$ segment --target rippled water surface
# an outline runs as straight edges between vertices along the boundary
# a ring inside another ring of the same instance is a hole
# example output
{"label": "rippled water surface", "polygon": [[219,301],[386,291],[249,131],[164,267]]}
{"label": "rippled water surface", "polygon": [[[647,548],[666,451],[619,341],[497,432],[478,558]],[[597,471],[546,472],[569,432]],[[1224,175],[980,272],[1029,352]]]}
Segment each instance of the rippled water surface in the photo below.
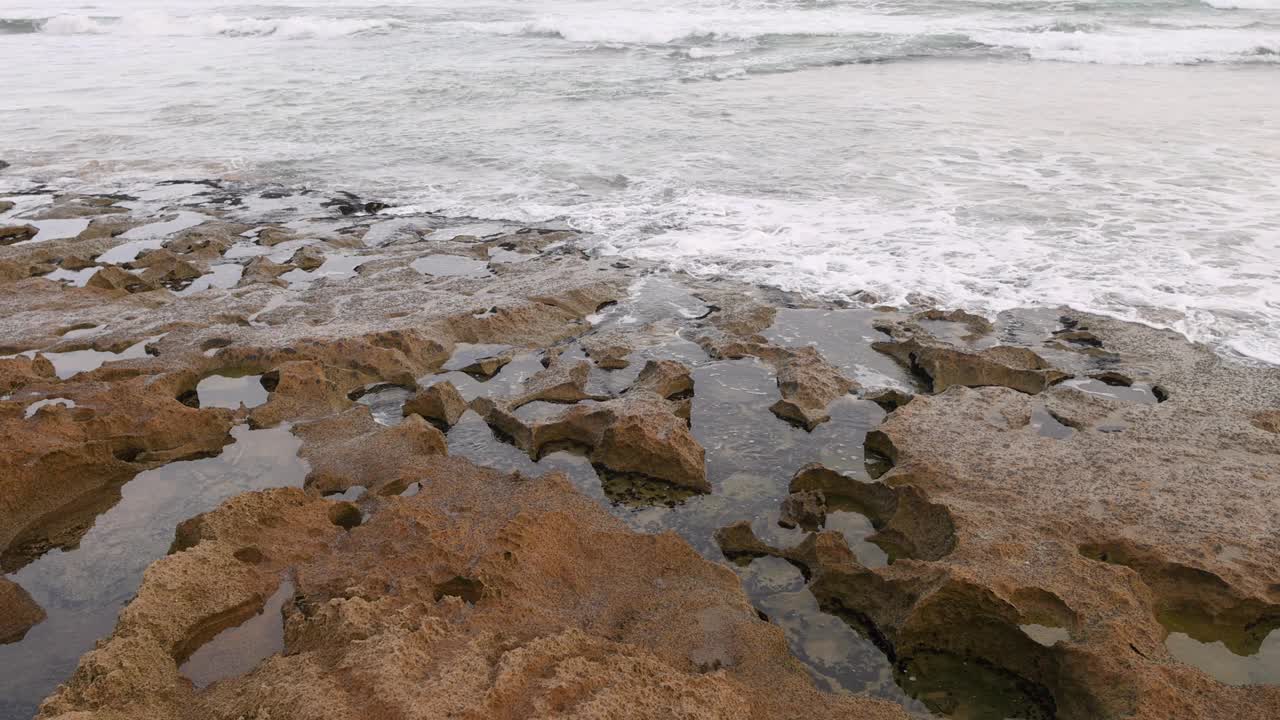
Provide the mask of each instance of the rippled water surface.
{"label": "rippled water surface", "polygon": [[888,303],[922,292],[944,303],[988,312],[1021,305],[1062,303],[1172,327],[1234,353],[1280,363],[1280,0],[830,0],[462,0],[235,3],[140,0],[95,3],[53,1],[6,3],[0,12],[0,66],[8,68],[0,127],[0,157],[14,164],[0,179],[12,190],[29,177],[92,186],[119,185],[141,178],[207,176],[351,189],[399,203],[485,220],[564,221],[587,232],[596,251],[654,258],[703,274],[729,274],[784,287],[847,296],[866,289]]}

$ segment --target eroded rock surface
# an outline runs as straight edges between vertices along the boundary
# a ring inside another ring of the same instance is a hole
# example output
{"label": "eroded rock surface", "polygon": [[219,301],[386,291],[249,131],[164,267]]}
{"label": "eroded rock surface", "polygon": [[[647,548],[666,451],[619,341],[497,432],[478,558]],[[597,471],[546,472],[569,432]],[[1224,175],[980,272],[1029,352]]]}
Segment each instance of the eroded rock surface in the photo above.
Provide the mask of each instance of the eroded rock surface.
{"label": "eroded rock surface", "polygon": [[415,414],[433,423],[447,428],[455,425],[467,409],[467,403],[453,384],[447,381],[434,384],[411,397],[404,405],[403,413],[406,417]]}
{"label": "eroded rock surface", "polygon": [[[1231,686],[1173,658],[1164,640],[1172,629],[1249,654],[1280,624],[1280,545],[1280,438],[1255,422],[1259,413],[1280,405],[1280,372],[1235,366],[1166,332],[1083,316],[1106,353],[1108,378],[1145,378],[1162,390],[1160,402],[1121,400],[1076,386],[1041,384],[1049,375],[1039,362],[1009,362],[1025,353],[975,354],[910,341],[895,346],[950,387],[899,406],[868,439],[868,448],[889,456],[895,467],[871,485],[813,466],[797,475],[791,490],[820,489],[826,494],[845,492],[864,508],[899,559],[885,568],[869,569],[836,553],[814,559],[766,546],[741,530],[726,533],[721,542],[735,552],[809,562],[813,591],[824,607],[856,620],[904,663],[942,653],[995,667],[1058,718],[1268,718],[1280,713],[1280,689],[1273,685]],[[1042,407],[1076,431],[1065,439],[1040,432],[1031,419]],[[1046,644],[1022,631],[1022,626],[1060,628],[1063,640]],[[973,378],[1011,387],[964,388]]]}
{"label": "eroded rock surface", "polygon": [[874,348],[895,358],[898,362],[926,380],[933,392],[941,392],[955,385],[969,387],[1000,386],[1031,394],[1039,392],[1071,375],[1052,367],[1042,356],[1027,348],[1003,345],[978,349],[961,349],[939,340],[912,323],[883,323],[877,328],[891,335],[892,340],[875,343]]}
{"label": "eroded rock surface", "polygon": [[[427,717],[642,718],[673,715],[690,718],[906,718],[898,707],[868,698],[820,693],[788,653],[781,629],[760,620],[728,570],[704,560],[674,535],[641,535],[628,531],[554,474],[530,482],[475,468],[465,461],[445,460],[425,472],[418,496],[379,498],[365,522],[349,530],[333,523],[330,502],[291,489],[241,495],[183,529],[181,551],[154,564],[111,638],[84,657],[74,677],[41,707],[40,718],[222,717],[361,718],[379,716]],[[252,672],[196,690],[180,676],[178,665],[214,633],[253,614],[283,578],[292,578],[295,596],[284,604],[284,652],[265,657]]]}
{"label": "eroded rock surface", "polygon": [[[706,477],[705,451],[689,432],[687,404],[678,396],[692,385],[687,369],[679,370],[669,365],[651,363],[625,394],[618,398],[572,405],[562,412],[548,417],[524,420],[514,411],[529,395],[523,395],[517,402],[479,398],[471,405],[488,423],[534,457],[538,457],[549,448],[567,444],[587,449],[592,462],[616,473],[633,474],[697,492],[710,492],[710,485]],[[572,388],[570,397],[578,386],[571,382],[550,387]],[[546,386],[535,377],[533,387]]]}

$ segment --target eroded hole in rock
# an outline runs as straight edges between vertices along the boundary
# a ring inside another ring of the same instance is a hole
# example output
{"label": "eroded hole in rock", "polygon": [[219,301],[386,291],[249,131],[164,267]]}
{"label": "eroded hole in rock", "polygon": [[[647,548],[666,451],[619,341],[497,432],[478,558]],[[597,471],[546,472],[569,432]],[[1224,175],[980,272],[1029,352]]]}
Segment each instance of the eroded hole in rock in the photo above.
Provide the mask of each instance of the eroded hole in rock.
{"label": "eroded hole in rock", "polygon": [[438,254],[421,257],[411,262],[410,267],[423,274],[439,277],[465,276],[470,277],[483,277],[490,274],[487,261],[462,256]]}
{"label": "eroded hole in rock", "polygon": [[457,576],[450,580],[435,586],[433,593],[434,600],[439,601],[445,597],[456,597],[472,605],[478,603],[482,598],[485,588],[484,584],[480,581],[472,578]]}
{"label": "eroded hole in rock", "polygon": [[595,468],[599,476],[604,493],[612,502],[638,508],[660,505],[673,507],[698,494],[696,491],[681,487],[637,473],[627,473],[613,471],[598,464]]}
{"label": "eroded hole in rock", "polygon": [[74,408],[77,406],[74,400],[67,398],[48,398],[36,401],[27,406],[24,412],[24,419],[30,419],[36,415],[42,408],[51,407],[57,407]]}
{"label": "eroded hole in rock", "polygon": [[1250,685],[1257,684],[1280,685],[1280,611],[1249,621],[1234,619],[1217,620],[1194,610],[1167,610],[1158,613],[1158,620],[1170,631],[1165,642],[1169,652],[1180,661],[1198,668],[1221,682],[1231,685]]}
{"label": "eroded hole in rock", "polygon": [[60,329],[57,334],[62,337],[69,339],[73,339],[77,337],[81,337],[98,328],[98,325],[94,323],[76,323],[67,327]]}
{"label": "eroded hole in rock", "polygon": [[[15,717],[34,717],[38,703],[71,674],[80,656],[93,647],[95,641],[110,634],[122,607],[134,596],[147,565],[168,553],[176,528],[198,514],[212,510],[225,499],[243,492],[283,486],[301,487],[309,468],[297,455],[300,442],[285,425],[257,431],[241,425],[231,430],[232,442],[217,457],[175,462],[140,473],[121,487],[112,487],[104,495],[107,504],[89,504],[82,531],[64,549],[47,552],[10,574],[48,614],[46,621],[32,628],[21,642],[0,646],[0,697],[6,700],[5,710]],[[60,516],[59,532],[63,532],[67,520]]]}
{"label": "eroded hole in rock", "polygon": [[365,388],[351,392],[351,398],[368,407],[373,417],[379,424],[391,426],[400,424],[403,420],[403,408],[406,401],[414,394],[411,389],[398,385],[386,383],[382,383]]}
{"label": "eroded hole in rock", "polygon": [[1118,374],[1113,374],[1108,375],[1109,380],[1098,376],[1090,378],[1075,378],[1067,380],[1061,384],[1065,387],[1071,387],[1090,394],[1119,401],[1153,405],[1161,401],[1155,393],[1155,386],[1143,383],[1136,383],[1130,382],[1126,384],[1117,379]]}
{"label": "eroded hole in rock", "polygon": [[[273,388],[278,381],[278,373],[274,377],[274,382],[266,380],[266,376],[262,374],[252,374],[230,370],[225,370],[218,374],[207,376],[198,383],[194,391],[196,395],[194,407],[208,408],[212,407],[233,409],[257,407],[267,402],[270,392],[265,385],[271,384]],[[190,404],[188,395],[185,394],[178,399],[185,404]]]}
{"label": "eroded hole in rock", "polygon": [[908,695],[920,701],[932,712],[954,718],[972,718],[976,720],[1055,720],[1056,704],[1048,690],[1017,675],[977,660],[962,658],[947,653],[918,652],[899,661],[895,669],[895,679]]}
{"label": "eroded hole in rock", "polygon": [[1156,601],[1156,618],[1169,632],[1165,643],[1172,655],[1182,662],[1200,669],[1223,683],[1235,685],[1256,684],[1280,684],[1280,628],[1280,605],[1263,603],[1253,598],[1239,596],[1227,582],[1217,575],[1202,569],[1170,562],[1133,543],[1119,541],[1081,545],[1078,550],[1084,557],[1133,569],[1151,589]]}
{"label": "eroded hole in rock", "polygon": [[247,564],[257,564],[263,561],[264,557],[263,553],[256,547],[249,546],[236,550],[233,554],[236,559]]}
{"label": "eroded hole in rock", "polygon": [[1041,436],[1062,440],[1070,438],[1076,430],[1064,419],[1048,410],[1041,404],[1037,403],[1032,407],[1029,426]]}
{"label": "eroded hole in rock", "polygon": [[1068,642],[1070,638],[1070,633],[1066,628],[1031,623],[1018,626],[1023,633],[1036,642],[1047,647],[1051,647],[1059,642]]}
{"label": "eroded hole in rock", "polygon": [[327,512],[330,522],[347,530],[353,529],[361,525],[363,521],[363,516],[358,506],[348,501],[340,501],[331,506]]}
{"label": "eroded hole in rock", "polygon": [[[162,336],[157,335],[137,342],[118,352],[96,350],[92,348],[62,352],[41,352],[54,366],[58,379],[67,379],[80,373],[93,371],[107,363],[141,358],[156,354],[154,348],[149,349],[149,344],[159,340]],[[28,351],[20,354],[33,358],[37,351]]]}
{"label": "eroded hole in rock", "polygon": [[204,634],[215,633],[207,642],[203,642],[181,665],[179,672],[197,688],[202,689],[217,681],[240,676],[252,671],[261,661],[284,650],[284,623],[282,608],[294,596],[295,590],[292,580],[283,579],[276,590],[252,615],[234,614],[228,617],[213,619]]}

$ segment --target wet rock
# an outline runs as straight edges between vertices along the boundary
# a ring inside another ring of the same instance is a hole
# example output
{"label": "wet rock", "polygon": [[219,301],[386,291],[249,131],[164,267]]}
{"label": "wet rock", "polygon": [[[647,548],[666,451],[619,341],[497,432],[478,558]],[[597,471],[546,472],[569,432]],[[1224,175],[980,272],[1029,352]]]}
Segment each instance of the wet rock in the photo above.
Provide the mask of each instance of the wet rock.
{"label": "wet rock", "polygon": [[638,473],[699,492],[710,492],[711,487],[706,477],[704,449],[692,436],[684,420],[673,413],[665,403],[637,399],[632,395],[626,400],[609,402],[615,406],[605,411],[615,413],[597,443],[593,445],[592,459],[614,471]]}
{"label": "wet rock", "polygon": [[644,390],[669,400],[675,400],[691,395],[694,391],[694,383],[690,369],[682,363],[670,360],[649,360],[631,386],[631,390]]}
{"label": "wet rock", "polygon": [[0,201],[0,213],[4,213],[10,211],[15,205],[12,201]]}
{"label": "wet rock", "polygon": [[23,225],[16,225],[0,226],[0,246],[13,244],[33,239],[39,233],[39,229],[32,225],[25,224]]}
{"label": "wet rock", "polygon": [[276,226],[263,228],[257,235],[257,240],[259,244],[266,247],[270,247],[293,240],[299,239],[298,233],[288,228]]}
{"label": "wet rock", "polygon": [[705,451],[690,433],[686,420],[675,412],[679,406],[648,390],[634,389],[620,398],[602,402],[575,405],[558,415],[526,422],[515,415],[509,403],[481,397],[473,401],[471,407],[492,426],[534,457],[540,457],[545,449],[566,443],[587,449],[592,462],[616,473],[635,474],[697,492],[710,492],[710,485],[706,477]]}
{"label": "wet rock", "polygon": [[158,289],[157,285],[139,275],[134,274],[114,265],[107,265],[98,270],[86,283],[87,287],[111,290],[122,290],[131,293],[148,292]]}
{"label": "wet rock", "polygon": [[448,428],[456,424],[467,409],[467,404],[452,382],[441,381],[419,392],[408,400],[403,407],[404,416],[416,414],[435,424]]}
{"label": "wet rock", "polygon": [[[901,708],[868,697],[821,693],[789,654],[782,629],[758,619],[731,571],[702,559],[675,534],[634,534],[555,474],[536,480],[516,479],[448,458],[425,472],[418,496],[378,498],[371,516],[349,533],[328,517],[330,503],[291,489],[241,495],[202,517],[189,534],[187,549],[154,563],[111,636],[83,658],[79,670],[41,709],[41,719],[91,711],[101,717],[250,716],[310,717],[431,716],[499,717],[511,713],[527,718],[660,717],[679,707],[681,716],[696,720],[738,717],[804,717],[905,720]],[[294,568],[294,599],[284,604],[283,651],[263,657],[253,672],[198,689],[180,677],[177,664],[215,632],[253,614],[280,583],[280,573]],[[253,564],[236,560],[236,550],[259,548],[263,561]]]}
{"label": "wet rock", "polygon": [[255,257],[247,263],[236,287],[247,287],[255,284],[264,283],[283,286],[287,284],[279,277],[293,269],[288,265],[273,262],[266,257]]}
{"label": "wet rock", "polygon": [[312,271],[324,264],[325,259],[323,251],[319,247],[311,245],[298,249],[290,259],[288,263],[299,269],[306,271]]}
{"label": "wet rock", "polygon": [[498,356],[481,358],[461,368],[460,371],[472,376],[482,381],[491,379],[514,358],[514,354],[508,353]]}
{"label": "wet rock", "polygon": [[[940,653],[997,670],[1035,694],[1059,718],[1268,717],[1280,709],[1280,687],[1230,686],[1170,657],[1162,617],[1193,617],[1197,639],[1229,643],[1242,653],[1256,652],[1260,637],[1273,629],[1280,609],[1273,591],[1280,586],[1276,516],[1280,439],[1257,428],[1256,417],[1280,404],[1280,377],[1275,369],[1236,367],[1168,332],[1088,316],[1089,330],[1114,356],[1104,371],[1114,380],[1155,377],[1170,399],[1158,404],[1128,402],[1062,385],[1041,387],[1036,397],[1008,387],[954,387],[940,394],[920,396],[893,412],[868,439],[868,448],[886,456],[894,467],[872,485],[813,470],[793,481],[792,488],[844,489],[871,518],[881,540],[902,548],[896,556],[929,559],[928,563],[898,562],[872,571],[850,562],[816,568],[812,588],[822,607],[855,615],[901,659]],[[1068,441],[1044,437],[1029,422],[1039,405],[1076,429]],[[1020,629],[1026,623],[1069,629],[1069,641],[1043,646]],[[1038,364],[1005,353],[965,363],[994,362],[1021,372]],[[938,555],[938,537],[949,537],[947,553]]]}
{"label": "wet rock", "polygon": [[124,197],[98,196],[64,196],[55,199],[53,206],[45,209],[30,217],[35,220],[60,220],[84,218],[115,214],[124,214],[129,212],[128,208],[114,206],[113,204]]}
{"label": "wet rock", "polygon": [[[221,409],[196,410],[183,405],[175,398],[197,378],[180,372],[164,376],[125,376],[110,382],[90,379],[50,386],[49,394],[74,401],[75,410],[41,413],[29,420],[24,417],[25,402],[0,413],[0,433],[9,440],[0,450],[0,527],[0,568],[10,573],[50,548],[73,547],[101,511],[119,499],[119,485],[141,471],[173,460],[214,454],[230,440],[231,413]],[[41,365],[49,362],[40,357],[30,365],[34,376],[25,384],[28,390],[42,387]],[[97,375],[108,376],[106,368]]]}
{"label": "wet rock", "polygon": [[965,339],[972,340],[990,334],[994,328],[991,322],[985,318],[959,309],[948,311],[937,309],[932,309],[916,313],[912,317],[916,320],[923,320],[939,322],[949,322],[963,324],[968,328],[969,332]]}
{"label": "wet rock", "polygon": [[791,494],[784,498],[780,512],[779,525],[786,528],[793,528],[798,526],[807,530],[814,530],[820,527],[825,523],[826,513],[826,503],[825,496],[819,491],[804,491]]}
{"label": "wet rock", "polygon": [[95,265],[94,257],[86,254],[79,254],[74,253],[64,256],[59,262],[59,266],[70,271],[76,271],[89,268]]}
{"label": "wet rock", "polygon": [[818,425],[830,419],[826,409],[830,402],[856,389],[858,384],[845,377],[839,369],[829,363],[812,347],[802,347],[791,351],[781,362],[776,376],[782,399],[769,408],[776,415],[811,431]]}
{"label": "wet rock", "polygon": [[355,486],[362,486],[375,494],[400,492],[411,483],[417,481],[422,470],[436,458],[447,454],[447,442],[439,430],[417,415],[409,415],[400,424],[389,427],[376,423],[365,406],[356,406],[337,415],[295,426],[294,432],[305,441],[299,455],[308,461],[312,468],[306,479],[306,487],[322,493],[341,492]]}
{"label": "wet rock", "polygon": [[607,370],[625,369],[629,364],[628,357],[631,353],[633,348],[626,336],[620,333],[605,333],[585,337],[581,342],[584,352],[601,368]]}
{"label": "wet rock", "polygon": [[887,412],[891,412],[911,401],[915,395],[895,389],[883,389],[865,394],[864,399],[872,401],[879,405]]}
{"label": "wet rock", "polygon": [[743,520],[721,528],[715,532],[714,538],[725,557],[733,561],[745,562],[762,557],[776,557],[788,561],[800,569],[807,578],[825,569],[856,564],[855,557],[840,533],[832,531],[810,533],[800,544],[787,548],[776,548],[758,539],[749,521]]}
{"label": "wet rock", "polygon": [[140,277],[149,284],[177,289],[184,287],[203,274],[200,269],[168,250],[162,249],[143,254],[136,262],[127,265],[130,270],[143,269]]}
{"label": "wet rock", "polygon": [[0,577],[0,645],[20,641],[26,634],[29,629],[44,620],[46,616],[45,611],[36,604],[22,587],[4,577]]}
{"label": "wet rock", "polygon": [[900,324],[889,324],[877,327],[890,333],[895,339],[872,344],[875,349],[888,355],[930,383],[932,392],[940,393],[955,385],[968,387],[1003,386],[1033,395],[1071,375],[1050,366],[1046,360],[1027,348],[1008,346],[997,346],[973,352],[958,349],[937,340],[918,328]]}
{"label": "wet rock", "polygon": [[588,399],[607,399],[588,393],[585,388],[590,375],[591,365],[588,361],[569,362],[554,359],[547,367],[525,380],[521,388],[522,392],[510,405],[512,410],[532,402],[539,401],[558,403],[574,403]]}
{"label": "wet rock", "polygon": [[723,293],[703,293],[702,298],[712,305],[713,310],[708,319],[719,330],[731,336],[746,337],[756,336],[771,326],[775,319],[777,311],[776,307],[739,294]]}

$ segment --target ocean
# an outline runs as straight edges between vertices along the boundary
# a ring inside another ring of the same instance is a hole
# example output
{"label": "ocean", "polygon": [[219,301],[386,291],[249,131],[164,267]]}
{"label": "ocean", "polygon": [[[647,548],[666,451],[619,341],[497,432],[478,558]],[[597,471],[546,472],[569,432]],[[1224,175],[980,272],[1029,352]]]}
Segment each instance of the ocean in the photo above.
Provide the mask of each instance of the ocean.
{"label": "ocean", "polygon": [[0,175],[0,196],[37,180],[65,189],[121,190],[160,179],[217,177],[249,183],[350,190],[390,202],[402,213],[424,210],[488,220],[560,221],[588,233],[588,251],[655,260],[702,277],[726,276],[863,304],[897,304],[915,298],[989,314],[1013,307],[1065,305],[1178,330],[1246,362],[1280,363],[1280,0],[772,0],[471,0],[248,3],[48,0],[0,3],[0,158],[13,165]]}

